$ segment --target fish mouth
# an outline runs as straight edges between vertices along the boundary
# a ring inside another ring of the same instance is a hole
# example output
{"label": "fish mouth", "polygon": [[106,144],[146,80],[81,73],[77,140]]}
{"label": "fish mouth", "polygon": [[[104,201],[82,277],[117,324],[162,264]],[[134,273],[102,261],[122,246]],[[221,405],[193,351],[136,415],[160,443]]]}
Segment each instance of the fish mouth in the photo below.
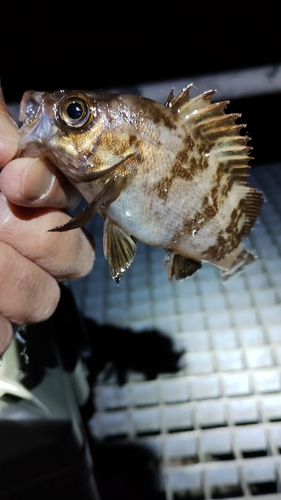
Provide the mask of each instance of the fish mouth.
{"label": "fish mouth", "polygon": [[20,132],[19,151],[19,156],[29,156],[33,157],[42,154],[43,139],[47,137],[50,133],[51,127],[51,121],[44,111],[44,96],[45,92],[39,92],[33,90],[29,91],[26,91],[23,96],[20,104],[19,117],[19,121],[23,122],[23,124],[19,131]]}
{"label": "fish mouth", "polygon": [[37,92],[32,90],[30,91],[26,91],[23,96],[20,104],[19,115],[19,121],[26,123],[33,121],[36,116],[37,115],[42,104],[44,92]]}

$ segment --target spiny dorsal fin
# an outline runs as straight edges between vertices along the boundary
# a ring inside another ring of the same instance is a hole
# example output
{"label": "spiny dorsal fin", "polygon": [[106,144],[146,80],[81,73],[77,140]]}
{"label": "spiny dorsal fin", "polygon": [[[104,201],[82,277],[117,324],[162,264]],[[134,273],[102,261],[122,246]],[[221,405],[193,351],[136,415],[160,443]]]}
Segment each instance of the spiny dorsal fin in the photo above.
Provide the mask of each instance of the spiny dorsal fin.
{"label": "spiny dorsal fin", "polygon": [[[259,213],[263,199],[262,193],[248,186],[247,180],[248,172],[249,153],[252,148],[247,146],[248,136],[241,136],[240,131],[246,125],[236,123],[237,118],[240,118],[241,114],[225,114],[225,108],[229,101],[224,101],[212,104],[211,99],[215,91],[210,90],[192,99],[189,98],[190,85],[173,100],[170,105],[179,115],[179,120],[186,125],[187,134],[193,138],[194,146],[194,152],[199,162],[207,156],[208,162],[206,166],[210,166],[218,172],[223,171],[226,176],[224,185],[229,186],[230,181],[237,192],[237,202],[243,214],[244,221],[242,229],[242,237],[248,235]],[[224,196],[223,190],[220,196]]]}
{"label": "spiny dorsal fin", "polygon": [[171,107],[172,106],[172,102],[173,102],[175,98],[174,95],[174,88],[172,88],[169,94],[165,103],[166,108],[167,107]]}
{"label": "spiny dorsal fin", "polygon": [[[222,164],[226,174],[230,176],[233,181],[242,182],[246,181],[249,158],[248,153],[252,148],[246,145],[250,137],[244,137],[239,134],[241,130],[245,125],[236,123],[237,118],[241,118],[241,114],[236,113],[226,114],[225,108],[229,101],[224,101],[216,103],[211,103],[211,99],[215,91],[210,90],[191,99],[181,103],[180,109],[178,109],[189,131],[191,131],[195,137],[198,145],[202,145],[203,149],[207,154],[211,151],[216,155],[218,164]],[[172,105],[177,102],[177,97]]]}
{"label": "spiny dorsal fin", "polygon": [[[173,98],[169,101],[168,106],[175,109],[179,112],[186,106],[189,101],[190,103],[190,98],[189,94],[190,90],[193,86],[193,84],[189,84],[186,88],[182,90],[182,91],[175,99],[173,93],[172,94]],[[169,98],[171,94],[171,92],[168,97]],[[172,91],[173,92],[174,88]]]}
{"label": "spiny dorsal fin", "polygon": [[[195,86],[191,84],[186,87],[187,88],[182,90],[179,95],[170,102],[169,106],[179,113],[183,113],[189,115],[195,111],[197,113],[204,108],[210,104],[212,96],[216,93],[216,90],[207,91],[191,99],[189,93],[190,95],[190,89]],[[226,101],[226,105],[227,103],[230,101]],[[216,107],[216,104],[212,105]]]}

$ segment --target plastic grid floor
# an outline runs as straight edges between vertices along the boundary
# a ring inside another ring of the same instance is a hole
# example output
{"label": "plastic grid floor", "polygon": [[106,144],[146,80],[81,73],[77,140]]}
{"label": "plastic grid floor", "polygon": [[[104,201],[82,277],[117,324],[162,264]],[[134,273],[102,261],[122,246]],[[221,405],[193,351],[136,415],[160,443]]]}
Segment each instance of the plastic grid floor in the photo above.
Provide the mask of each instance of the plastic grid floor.
{"label": "plastic grid floor", "polygon": [[97,410],[90,424],[93,435],[99,439],[114,437],[141,442],[154,450],[162,464],[162,487],[165,491],[167,500],[231,498],[281,498],[281,306],[281,169],[279,164],[253,168],[250,183],[264,192],[266,199],[258,221],[251,233],[248,243],[261,259],[226,284],[222,283],[219,270],[207,264],[191,278],[182,282],[168,282],[166,270],[162,268],[163,251],[139,243],[135,261],[122,279],[119,287],[111,281],[107,263],[102,255],[102,222],[97,216],[88,228],[96,236],[97,256],[94,272],[85,279],[72,285],[83,314],[100,322],[128,326],[136,330],[154,327],[171,335],[177,345],[185,349],[184,362],[178,374],[158,376],[155,381],[146,381],[140,374],[130,373],[128,383],[120,388],[115,382],[97,383],[95,390],[95,403]]}

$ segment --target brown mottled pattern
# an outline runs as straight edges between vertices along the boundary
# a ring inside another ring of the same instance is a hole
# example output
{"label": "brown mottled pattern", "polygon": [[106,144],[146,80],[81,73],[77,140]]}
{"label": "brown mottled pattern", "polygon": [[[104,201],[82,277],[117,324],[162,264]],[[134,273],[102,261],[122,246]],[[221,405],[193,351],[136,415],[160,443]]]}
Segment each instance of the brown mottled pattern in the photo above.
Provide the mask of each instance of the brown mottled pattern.
{"label": "brown mottled pattern", "polygon": [[209,246],[207,250],[202,252],[203,257],[210,261],[219,261],[223,259],[228,252],[228,240],[225,236],[223,231],[219,231],[218,235],[217,236],[217,242],[215,245]]}
{"label": "brown mottled pattern", "polygon": [[[184,234],[191,234],[194,229],[198,231],[208,224],[218,213],[221,207],[223,207],[225,201],[229,193],[233,187],[233,183],[227,181],[227,180],[224,176],[223,168],[218,168],[213,179],[213,185],[210,190],[210,197],[206,194],[203,199],[201,208],[192,216],[192,220],[189,216],[183,220],[183,225],[181,231],[177,231],[173,236],[173,240],[176,240]],[[235,229],[235,220],[234,222],[235,212],[232,215],[232,221],[228,228],[228,234]],[[242,215],[242,211],[240,208],[240,215]],[[229,247],[226,251],[226,254],[229,250]],[[210,251],[213,255],[213,250]],[[238,218],[236,222],[238,224]],[[194,158],[191,160],[195,161]]]}
{"label": "brown mottled pattern", "polygon": [[[205,156],[205,153],[209,151],[205,144],[200,141],[195,141],[193,137],[188,133],[182,140],[184,148],[179,151],[176,156],[176,160],[186,165],[185,169],[190,171],[191,178],[195,177],[191,173],[198,171],[202,171],[207,169],[209,165],[208,162],[208,157]],[[181,178],[185,178],[185,176],[181,176]]]}
{"label": "brown mottled pattern", "polygon": [[243,229],[243,225],[242,223],[242,227],[239,231],[239,222],[243,216],[243,212],[242,205],[240,202],[237,207],[234,208],[231,214],[230,218],[230,222],[228,226],[226,227],[225,231],[228,236],[229,241],[231,241],[232,248],[234,248],[235,241],[240,241],[242,236]]}
{"label": "brown mottled pattern", "polygon": [[174,163],[168,169],[170,173],[169,175],[165,175],[162,179],[153,186],[153,190],[161,199],[166,200],[168,195],[168,191],[173,183],[174,179],[179,178],[188,181],[193,180],[197,170],[201,170],[203,164],[206,169],[206,164],[207,158],[204,158],[203,163],[202,161],[198,163],[196,159],[197,155],[196,156],[197,151],[194,152],[192,151],[195,146],[193,139],[190,135],[186,135],[183,139],[184,148],[179,151],[176,155]]}
{"label": "brown mottled pattern", "polygon": [[187,167],[182,165],[182,163],[177,159],[170,168],[170,174],[164,176],[161,180],[154,184],[153,190],[161,199],[166,200],[168,195],[169,190],[171,187],[175,179],[178,178],[188,181],[192,180],[194,176],[191,172],[191,169]]}
{"label": "brown mottled pattern", "polygon": [[190,160],[189,161],[190,153],[190,147],[193,142],[189,136],[188,141],[189,149],[186,147],[178,152],[176,155],[174,163],[172,163],[168,169],[168,175],[166,175],[159,181],[155,183],[153,187],[153,191],[157,194],[160,199],[166,200],[168,195],[169,190],[173,183],[174,179],[178,178],[183,179],[187,181],[194,179],[189,166]]}
{"label": "brown mottled pattern", "polygon": [[185,166],[186,169],[188,164],[190,153],[190,152],[186,147],[178,152],[176,156],[176,160],[178,160],[178,162],[186,164],[186,168]]}
{"label": "brown mottled pattern", "polygon": [[172,113],[170,109],[155,102],[148,99],[143,98],[141,99],[135,100],[135,111],[139,111],[142,116],[146,119],[151,119],[155,125],[163,124],[167,129],[172,130],[176,130],[177,126],[176,119],[177,121],[177,117],[176,113]]}
{"label": "brown mottled pattern", "polygon": [[137,140],[138,140],[136,135],[135,134],[131,134],[129,137],[129,144],[131,145],[137,142]]}
{"label": "brown mottled pattern", "polygon": [[190,180],[194,177],[191,172],[191,169],[186,166],[183,166],[181,162],[177,161],[172,165],[171,171],[171,175],[173,179],[178,178],[185,180]]}
{"label": "brown mottled pattern", "polygon": [[122,155],[129,149],[130,145],[129,140],[128,142],[127,138],[122,140],[113,133],[108,133],[104,135],[103,135],[100,140],[100,146],[106,150],[110,150],[111,151],[116,155]]}
{"label": "brown mottled pattern", "polygon": [[217,238],[217,244],[209,247],[203,254],[203,255],[210,260],[214,259],[219,261],[223,259],[227,254],[237,248],[240,243],[242,236],[243,232],[243,228],[238,230],[240,220],[243,216],[242,206],[239,202],[238,207],[234,208],[231,214],[230,218],[230,222],[224,231],[219,231]]}
{"label": "brown mottled pattern", "polygon": [[200,213],[209,220],[216,216],[219,211],[224,205],[225,201],[233,187],[233,185],[231,182],[227,182],[223,176],[223,171],[217,168],[216,175],[214,181],[213,187],[211,189],[211,203],[208,197],[203,206],[203,211]]}
{"label": "brown mottled pattern", "polygon": [[173,183],[173,177],[165,175],[159,182],[158,182],[154,184],[153,188],[152,188],[154,193],[155,192],[159,198],[160,198],[165,201],[167,201],[166,200],[168,196],[168,192]]}
{"label": "brown mottled pattern", "polygon": [[[169,190],[175,178],[179,178],[188,181],[192,181],[198,172],[201,172],[207,169],[209,165],[209,157],[205,156],[206,149],[204,145],[196,144],[190,135],[186,135],[183,141],[185,147],[178,152],[176,156],[176,160],[170,168],[170,175],[166,175],[153,186],[153,190],[162,200],[166,201],[168,196]],[[226,179],[223,165],[218,165],[215,177],[213,181],[213,186],[210,191],[211,197],[211,202],[207,195],[202,203],[203,209],[199,210],[197,215],[191,221],[187,218],[183,223],[184,229],[189,235],[195,226],[198,230],[216,215],[219,209],[219,203],[222,203],[232,186]],[[172,239],[177,239],[180,235],[176,234]],[[204,222],[196,223],[198,221],[204,219]]]}
{"label": "brown mottled pattern", "polygon": [[[202,159],[199,163],[201,167],[201,171],[203,171],[207,169],[209,165],[208,159],[204,154],[202,158]],[[202,152],[203,154],[203,149]]]}
{"label": "brown mottled pattern", "polygon": [[183,143],[187,149],[192,149],[195,145],[195,144],[194,140],[192,136],[188,134],[186,134],[183,139]]}

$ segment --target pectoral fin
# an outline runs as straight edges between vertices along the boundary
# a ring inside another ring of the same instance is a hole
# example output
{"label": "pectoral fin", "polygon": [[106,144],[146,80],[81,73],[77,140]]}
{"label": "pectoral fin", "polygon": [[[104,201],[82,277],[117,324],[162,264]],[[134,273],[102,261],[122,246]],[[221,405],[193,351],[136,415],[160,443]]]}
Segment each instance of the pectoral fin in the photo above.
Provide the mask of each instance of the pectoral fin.
{"label": "pectoral fin", "polygon": [[85,225],[97,212],[102,206],[108,203],[112,203],[119,195],[124,187],[125,181],[125,177],[118,175],[113,176],[104,187],[99,195],[85,208],[77,215],[71,219],[65,225],[57,226],[49,230],[51,232],[62,232],[81,227]]}
{"label": "pectoral fin", "polygon": [[76,183],[79,182],[91,182],[100,178],[105,177],[112,173],[121,166],[127,163],[133,162],[136,156],[136,152],[128,154],[125,158],[122,158],[119,162],[115,164],[110,167],[105,168],[101,170],[86,172],[81,172],[75,168],[70,165],[67,166],[67,173],[64,174],[70,179]]}
{"label": "pectoral fin", "polygon": [[115,224],[106,219],[104,227],[104,238],[103,245],[105,258],[108,260],[112,278],[118,284],[123,274],[130,266],[134,258],[136,251],[136,245],[132,238],[125,231]]}
{"label": "pectoral fin", "polygon": [[192,275],[199,269],[202,267],[201,262],[196,261],[185,257],[179,256],[181,255],[171,253],[167,253],[164,260],[164,267],[168,262],[168,277],[170,282],[175,275],[176,280],[180,280]]}

